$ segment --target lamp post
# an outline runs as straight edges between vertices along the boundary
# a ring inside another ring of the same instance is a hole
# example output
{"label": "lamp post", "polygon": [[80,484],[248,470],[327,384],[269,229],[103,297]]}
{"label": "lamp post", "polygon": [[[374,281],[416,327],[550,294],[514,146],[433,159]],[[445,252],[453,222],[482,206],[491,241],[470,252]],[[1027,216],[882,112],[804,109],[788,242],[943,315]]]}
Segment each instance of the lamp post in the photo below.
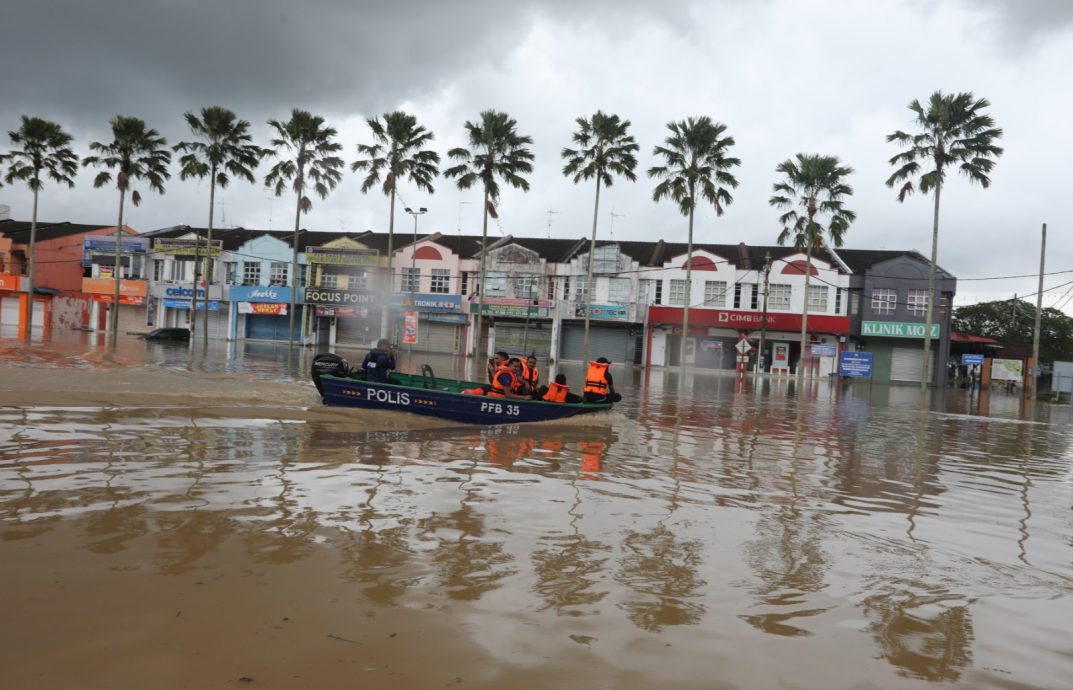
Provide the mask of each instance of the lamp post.
{"label": "lamp post", "polygon": [[413,242],[411,246],[411,275],[410,273],[411,301],[410,310],[413,311],[416,290],[415,275],[417,274],[416,263],[417,235],[418,217],[428,212],[426,207],[420,207],[417,211],[413,210],[409,207],[405,207],[405,212],[413,216],[414,222]]}

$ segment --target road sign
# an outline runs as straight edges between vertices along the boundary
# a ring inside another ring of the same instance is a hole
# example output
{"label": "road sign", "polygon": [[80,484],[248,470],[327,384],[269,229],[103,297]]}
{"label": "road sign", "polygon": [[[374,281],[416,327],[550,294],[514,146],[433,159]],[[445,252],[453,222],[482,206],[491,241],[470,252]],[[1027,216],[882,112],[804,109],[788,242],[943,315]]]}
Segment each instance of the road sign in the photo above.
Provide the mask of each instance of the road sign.
{"label": "road sign", "polygon": [[839,361],[839,375],[843,377],[857,377],[870,378],[872,375],[873,354],[869,352],[851,352],[845,351],[841,353]]}
{"label": "road sign", "polygon": [[983,365],[985,356],[981,354],[962,354],[962,365]]}
{"label": "road sign", "polygon": [[836,346],[833,344],[823,344],[817,343],[811,345],[811,352],[814,357],[835,357],[836,353]]}
{"label": "road sign", "polygon": [[741,339],[743,340],[739,340],[735,347],[740,354],[744,355],[749,353],[753,348],[752,344],[746,339]]}

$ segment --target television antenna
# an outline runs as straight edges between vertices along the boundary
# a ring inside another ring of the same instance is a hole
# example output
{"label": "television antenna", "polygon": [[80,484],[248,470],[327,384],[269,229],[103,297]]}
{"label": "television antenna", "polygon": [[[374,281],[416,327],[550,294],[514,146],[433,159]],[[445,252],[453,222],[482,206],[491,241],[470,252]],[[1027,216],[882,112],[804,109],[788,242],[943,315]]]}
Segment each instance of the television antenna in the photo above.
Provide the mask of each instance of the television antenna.
{"label": "television antenna", "polygon": [[627,215],[617,213],[612,209],[610,213],[609,234],[609,239],[613,241],[613,227],[615,218],[623,218]]}
{"label": "television antenna", "polygon": [[548,238],[551,239],[552,220],[552,216],[562,213],[551,209],[546,210],[547,221],[548,233]]}

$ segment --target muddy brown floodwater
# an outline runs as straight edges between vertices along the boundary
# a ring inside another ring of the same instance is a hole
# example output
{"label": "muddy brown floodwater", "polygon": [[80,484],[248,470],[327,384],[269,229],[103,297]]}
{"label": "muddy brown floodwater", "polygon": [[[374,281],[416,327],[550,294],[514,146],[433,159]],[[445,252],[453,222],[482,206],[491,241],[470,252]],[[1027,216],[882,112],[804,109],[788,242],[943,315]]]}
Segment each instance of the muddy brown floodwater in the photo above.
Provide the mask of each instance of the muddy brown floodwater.
{"label": "muddy brown floodwater", "polygon": [[[270,345],[216,345],[194,357],[185,348],[127,342],[112,354],[85,336],[32,347],[0,338],[0,687],[7,688],[750,688],[1073,688],[1073,431],[1070,409],[996,394],[983,403],[963,391],[935,391],[923,406],[915,388],[771,382],[737,388],[731,377],[617,370],[616,382],[627,398],[612,413],[560,423],[480,429],[404,415],[323,408],[302,373],[309,359]],[[446,376],[457,361],[431,358]]]}

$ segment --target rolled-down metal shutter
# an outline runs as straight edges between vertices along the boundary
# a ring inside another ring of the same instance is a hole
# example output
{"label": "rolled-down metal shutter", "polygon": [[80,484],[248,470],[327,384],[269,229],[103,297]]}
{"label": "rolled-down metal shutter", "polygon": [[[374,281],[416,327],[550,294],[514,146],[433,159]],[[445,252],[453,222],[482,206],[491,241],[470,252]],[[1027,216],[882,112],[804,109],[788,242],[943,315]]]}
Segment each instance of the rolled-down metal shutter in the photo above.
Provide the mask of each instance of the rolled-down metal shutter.
{"label": "rolled-down metal shutter", "polygon": [[460,348],[458,335],[461,329],[455,324],[445,323],[422,320],[419,324],[417,349],[421,351],[439,353],[458,354]]}
{"label": "rolled-down metal shutter", "polygon": [[337,316],[336,343],[345,345],[370,346],[379,338],[379,323],[374,323],[372,318],[349,316]]}
{"label": "rolled-down metal shutter", "polygon": [[0,299],[0,324],[13,326],[17,326],[19,321],[19,297],[4,297]]}
{"label": "rolled-down metal shutter", "polygon": [[33,300],[33,313],[32,328],[37,329],[44,328],[47,324],[45,323],[46,319],[46,307],[45,302],[37,300]]}
{"label": "rolled-down metal shutter", "polygon": [[[595,358],[603,356],[615,363],[633,362],[634,357],[633,348],[634,344],[628,328],[617,328],[590,324],[590,357]],[[564,324],[561,359],[579,361],[584,358],[584,324]]]}
{"label": "rolled-down metal shutter", "polygon": [[532,352],[536,354],[539,363],[547,363],[550,352],[551,334],[550,325],[543,324],[538,328],[536,323],[530,324],[527,329],[523,324],[495,323],[495,351],[503,350],[514,356],[528,355]]}
{"label": "rolled-down metal shutter", "polygon": [[[905,382],[920,382],[922,367],[922,348],[916,348],[894,347],[891,352],[891,380]],[[931,381],[931,375],[934,370],[934,362],[935,358],[934,351],[929,359],[929,373],[928,380]]]}
{"label": "rolled-down metal shutter", "polygon": [[[251,314],[246,316],[246,339],[288,341],[287,333],[290,320],[290,316]],[[301,313],[300,306],[296,306],[294,330],[296,340],[301,327]],[[210,337],[217,337],[214,329],[210,318]],[[226,317],[219,332],[223,334],[226,330]]]}
{"label": "rolled-down metal shutter", "polygon": [[146,307],[137,305],[121,305],[119,311],[119,320],[118,329],[121,334],[131,333],[143,333],[150,330],[146,323]]}

